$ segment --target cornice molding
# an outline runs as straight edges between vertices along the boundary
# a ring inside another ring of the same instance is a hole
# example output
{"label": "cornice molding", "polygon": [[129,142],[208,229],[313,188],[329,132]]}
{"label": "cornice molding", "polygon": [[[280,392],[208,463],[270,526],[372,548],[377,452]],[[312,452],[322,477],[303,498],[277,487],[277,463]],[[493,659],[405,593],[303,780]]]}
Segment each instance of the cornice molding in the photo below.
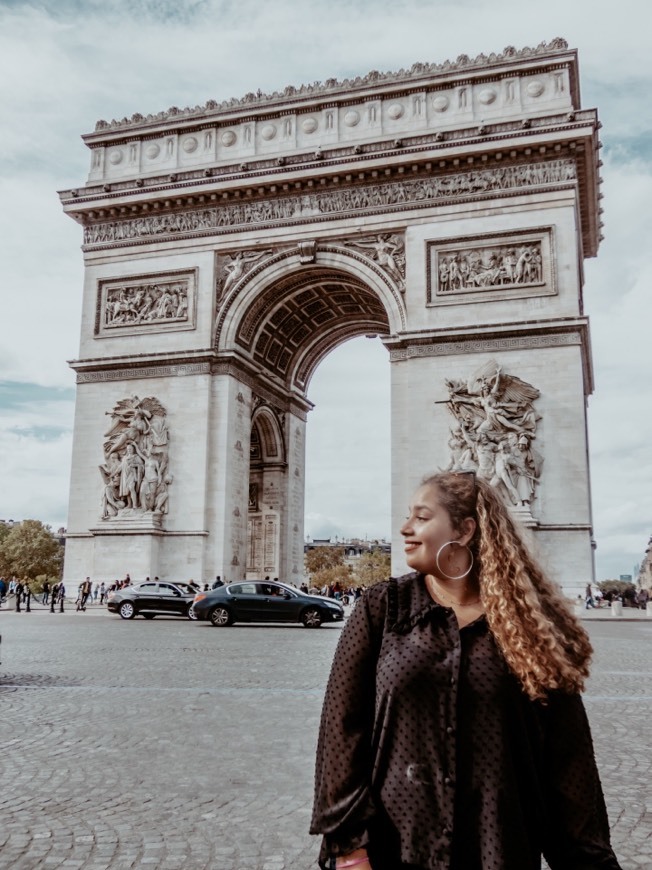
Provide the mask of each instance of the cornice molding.
{"label": "cornice molding", "polygon": [[[113,180],[109,183],[92,182],[81,188],[58,191],[60,199],[66,207],[80,210],[82,206],[109,207],[111,202],[129,195],[140,201],[154,193],[167,193],[212,186],[217,182],[240,182],[246,187],[269,175],[278,178],[300,171],[305,173],[317,170],[321,176],[347,166],[360,166],[379,159],[404,158],[437,149],[437,156],[452,158],[446,153],[455,148],[482,145],[482,155],[488,155],[506,140],[531,140],[533,136],[558,134],[566,139],[575,132],[580,139],[584,136],[587,126],[594,130],[599,125],[596,109],[577,109],[572,112],[488,122],[479,127],[477,123],[440,131],[421,131],[402,135],[399,145],[394,138],[384,137],[378,140],[347,144],[336,143],[321,150],[318,157],[312,152],[288,153],[280,163],[278,158],[253,156],[243,162],[185,169],[141,178],[136,176]],[[517,148],[524,148],[526,143],[518,143]],[[98,206],[96,200],[100,200],[106,205]]]}
{"label": "cornice molding", "polygon": [[466,328],[408,334],[381,338],[389,352],[390,362],[399,364],[417,358],[512,351],[553,347],[579,347],[581,352],[584,389],[585,396],[591,395],[594,388],[593,372],[588,319],[583,317],[576,318],[552,319],[500,324],[490,324],[472,329]]}

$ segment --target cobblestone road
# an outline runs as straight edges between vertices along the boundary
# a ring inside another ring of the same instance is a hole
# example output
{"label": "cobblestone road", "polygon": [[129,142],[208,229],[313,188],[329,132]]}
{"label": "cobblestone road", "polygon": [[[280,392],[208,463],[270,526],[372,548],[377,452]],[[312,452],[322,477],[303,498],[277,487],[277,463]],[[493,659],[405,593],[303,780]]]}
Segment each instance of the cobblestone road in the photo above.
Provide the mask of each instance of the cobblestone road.
{"label": "cobblestone road", "polygon": [[[2,658],[0,685],[2,732],[0,811],[0,867],[15,870],[60,867],[121,870],[138,867],[193,870],[314,870],[318,843],[307,834],[311,804],[314,747],[324,686],[340,627],[333,626],[310,632],[298,627],[237,626],[221,630],[184,620],[167,619],[124,621],[104,613],[20,614],[0,611]],[[611,818],[614,843],[624,869],[652,867],[652,756],[648,747],[652,691],[649,658],[652,647],[652,622],[618,623],[595,621],[587,624],[597,650],[594,672],[586,699]]]}

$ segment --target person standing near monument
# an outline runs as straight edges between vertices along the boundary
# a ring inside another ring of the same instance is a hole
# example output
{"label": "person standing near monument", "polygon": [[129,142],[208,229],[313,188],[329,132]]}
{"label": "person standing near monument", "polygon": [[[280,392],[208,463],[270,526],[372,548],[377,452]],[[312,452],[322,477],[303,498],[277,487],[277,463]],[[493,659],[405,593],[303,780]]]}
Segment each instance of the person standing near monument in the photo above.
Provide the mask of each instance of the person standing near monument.
{"label": "person standing near monument", "polygon": [[621,870],[610,844],[609,826],[588,723],[581,696],[592,650],[587,635],[555,584],[548,579],[527,550],[501,498],[487,482],[472,472],[443,472],[427,478],[415,494],[401,533],[405,540],[405,558],[413,573],[373,585],[357,602],[340,636],[325,697],[316,758],[315,795],[311,833],[323,835],[319,864],[325,870],[540,870],[543,854],[551,870]]}

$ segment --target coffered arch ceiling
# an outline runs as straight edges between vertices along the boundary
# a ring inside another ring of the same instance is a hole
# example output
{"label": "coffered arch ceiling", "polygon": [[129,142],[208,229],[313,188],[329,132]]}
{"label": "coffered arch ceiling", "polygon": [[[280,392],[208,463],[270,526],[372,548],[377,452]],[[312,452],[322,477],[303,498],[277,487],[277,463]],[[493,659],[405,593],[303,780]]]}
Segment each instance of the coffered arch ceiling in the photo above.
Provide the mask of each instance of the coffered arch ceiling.
{"label": "coffered arch ceiling", "polygon": [[242,319],[236,337],[236,343],[267,372],[282,380],[285,385],[305,393],[312,375],[321,360],[335,347],[347,339],[366,334],[388,334],[390,330],[388,315],[377,294],[362,281],[344,272],[332,268],[314,267],[279,279],[259,294]]}

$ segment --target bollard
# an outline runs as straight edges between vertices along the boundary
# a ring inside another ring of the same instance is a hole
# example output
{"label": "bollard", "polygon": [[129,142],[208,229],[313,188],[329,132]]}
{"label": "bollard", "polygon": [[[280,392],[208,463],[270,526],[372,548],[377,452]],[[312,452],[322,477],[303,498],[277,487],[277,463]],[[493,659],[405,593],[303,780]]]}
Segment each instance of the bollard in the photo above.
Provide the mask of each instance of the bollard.
{"label": "bollard", "polygon": [[623,605],[621,601],[613,601],[611,604],[611,617],[622,617],[623,613]]}

